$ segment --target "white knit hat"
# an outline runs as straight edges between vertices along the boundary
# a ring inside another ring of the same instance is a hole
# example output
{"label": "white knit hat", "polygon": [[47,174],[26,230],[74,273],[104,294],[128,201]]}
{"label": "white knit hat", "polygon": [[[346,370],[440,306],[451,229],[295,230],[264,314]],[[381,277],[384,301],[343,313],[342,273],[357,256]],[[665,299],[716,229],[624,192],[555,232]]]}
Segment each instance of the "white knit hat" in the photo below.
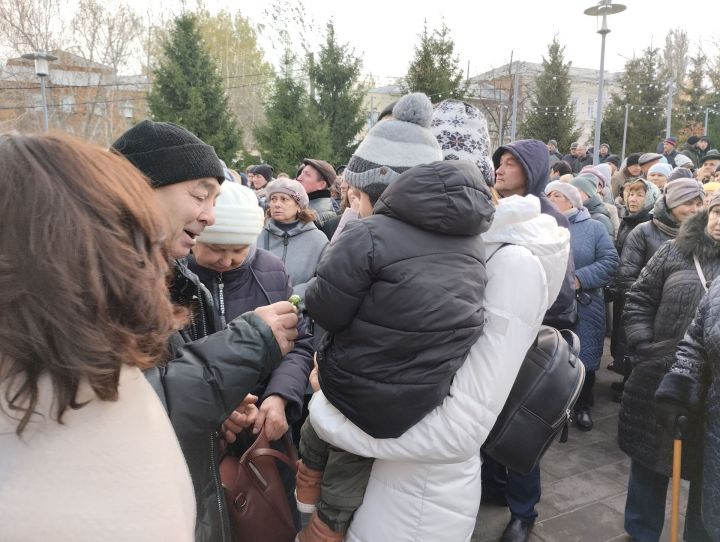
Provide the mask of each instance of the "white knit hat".
{"label": "white knit hat", "polygon": [[364,187],[374,184],[387,185],[400,174],[414,166],[444,160],[438,143],[429,128],[433,109],[429,98],[421,93],[413,93],[401,97],[393,108],[392,118],[378,122],[367,134],[350,159],[344,172],[344,179],[352,186],[362,191]]}
{"label": "white knit hat", "polygon": [[214,225],[206,227],[198,238],[198,242],[206,244],[227,245],[247,245],[254,244],[264,225],[264,214],[258,203],[258,199],[252,190],[236,183],[223,183],[221,194],[217,200],[215,209],[216,221]]}

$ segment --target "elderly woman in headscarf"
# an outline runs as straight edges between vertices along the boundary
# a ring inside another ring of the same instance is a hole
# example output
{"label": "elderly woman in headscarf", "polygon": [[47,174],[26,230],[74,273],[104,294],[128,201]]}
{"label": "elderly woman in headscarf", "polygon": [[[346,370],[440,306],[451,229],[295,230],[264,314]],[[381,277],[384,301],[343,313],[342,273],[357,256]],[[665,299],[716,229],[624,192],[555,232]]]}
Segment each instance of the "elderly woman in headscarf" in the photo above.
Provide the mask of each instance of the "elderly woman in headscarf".
{"label": "elderly woman in headscarf", "polygon": [[[620,258],[620,268],[622,268],[624,260],[623,255],[624,246],[631,231],[639,225],[652,219],[651,213],[657,200],[661,196],[659,189],[652,183],[640,177],[628,179],[623,188],[623,198],[626,210],[625,214],[622,218],[615,245]],[[613,289],[613,323],[611,337],[611,353],[613,357],[613,362],[609,368],[625,376],[630,372],[629,362],[626,358],[626,342],[622,319],[626,292],[633,283],[626,281],[623,276],[617,276]],[[614,390],[618,393],[622,391],[622,382],[612,384]],[[615,399],[619,402],[620,398],[618,394]]]}
{"label": "elderly woman in headscarf", "polygon": [[590,409],[595,378],[595,371],[600,367],[605,333],[605,314],[603,288],[609,283],[615,272],[619,261],[613,242],[604,225],[591,217],[589,212],[583,205],[579,190],[572,184],[553,182],[546,187],[546,193],[555,206],[566,215],[570,223],[571,251],[575,266],[579,320],[575,329],[581,343],[580,358],[586,369],[585,382],[576,406],[575,419],[578,428],[585,431],[591,430],[593,426]]}

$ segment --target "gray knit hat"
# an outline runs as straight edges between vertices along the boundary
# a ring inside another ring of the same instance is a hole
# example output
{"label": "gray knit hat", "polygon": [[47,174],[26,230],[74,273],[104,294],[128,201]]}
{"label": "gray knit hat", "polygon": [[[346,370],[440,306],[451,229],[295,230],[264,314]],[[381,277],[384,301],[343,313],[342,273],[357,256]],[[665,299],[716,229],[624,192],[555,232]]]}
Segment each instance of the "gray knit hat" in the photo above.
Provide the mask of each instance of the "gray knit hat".
{"label": "gray knit hat", "polygon": [[438,141],[445,160],[467,160],[475,163],[480,170],[485,181],[488,186],[493,186],[495,181],[495,169],[493,165],[487,123],[480,111],[472,105],[458,100],[450,99],[437,104],[433,113],[431,123],[431,129]]}
{"label": "gray knit hat", "polygon": [[362,191],[364,187],[372,184],[389,185],[398,175],[414,166],[443,160],[443,156],[437,141],[429,128],[433,111],[431,102],[427,96],[421,93],[412,93],[399,99],[393,110],[391,118],[378,123],[370,130],[349,161],[343,176],[348,184]]}
{"label": "gray knit hat", "polygon": [[665,188],[665,200],[668,208],[672,209],[684,203],[692,200],[698,198],[702,199],[704,195],[704,191],[701,183],[694,179],[688,178],[684,178],[668,182]]}
{"label": "gray knit hat", "polygon": [[566,183],[558,181],[552,181],[545,187],[545,194],[548,195],[553,192],[558,192],[564,196],[571,204],[574,208],[579,209],[583,207],[582,198],[578,189],[571,183]]}
{"label": "gray knit hat", "polygon": [[304,187],[300,182],[290,179],[282,178],[274,180],[267,184],[266,189],[266,201],[270,201],[272,194],[277,193],[285,194],[293,198],[298,204],[301,209],[307,208],[309,204],[309,198]]}

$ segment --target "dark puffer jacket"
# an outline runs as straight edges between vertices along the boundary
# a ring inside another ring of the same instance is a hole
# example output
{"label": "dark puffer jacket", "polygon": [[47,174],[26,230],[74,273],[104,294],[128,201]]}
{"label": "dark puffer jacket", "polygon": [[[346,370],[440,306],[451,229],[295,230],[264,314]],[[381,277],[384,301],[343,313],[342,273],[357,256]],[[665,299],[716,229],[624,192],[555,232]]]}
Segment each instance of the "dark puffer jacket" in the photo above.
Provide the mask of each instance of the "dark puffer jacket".
{"label": "dark puffer jacket", "polygon": [[591,218],[601,223],[605,228],[608,233],[610,239],[614,240],[615,236],[615,232],[613,224],[611,220],[610,213],[605,204],[601,199],[598,194],[593,194],[583,202],[583,206],[588,210]]}
{"label": "dark puffer jacket", "polygon": [[[622,322],[626,293],[632,283],[623,282],[616,277],[613,289],[613,325],[611,335],[611,354],[617,367],[622,367],[627,353],[627,340]],[[636,213],[626,215],[622,218],[621,223],[615,243],[620,259],[619,271],[623,269],[625,255],[624,246],[631,232],[639,225],[652,219],[652,206],[649,206]]]}
{"label": "dark puffer jacket", "polygon": [[642,269],[650,259],[664,243],[677,237],[679,230],[679,225],[666,207],[665,197],[661,197],[656,203],[650,220],[639,225],[627,235],[622,250],[622,260],[617,275],[617,285],[623,292],[627,292],[638,277]]}
{"label": "dark puffer jacket", "polygon": [[[676,239],[663,245],[650,260],[628,293],[625,311],[625,328],[634,368],[625,386],[620,411],[619,446],[634,459],[651,469],[667,476],[671,475],[672,437],[660,429],[656,421],[654,396],[660,382],[673,363],[677,344],[683,336],[705,292],[695,268],[693,254],[697,255],[706,278],[711,280],[720,275],[720,244],[716,243],[706,234],[707,212],[702,212],[684,222]],[[687,464],[693,464],[692,452],[699,446],[687,445],[683,456]],[[685,476],[693,476],[692,472],[685,471]]]}
{"label": "dark puffer jacket", "polygon": [[306,304],[311,316],[327,331],[318,358],[320,384],[328,400],[359,427],[376,438],[397,437],[421,419],[447,396],[453,376],[482,331],[484,318],[483,295],[486,279],[483,242],[479,234],[488,230],[494,211],[478,168],[472,162],[447,161],[414,167],[401,174],[385,191],[375,206],[374,216],[351,222],[324,254],[317,268],[317,280],[307,289]]}
{"label": "dark puffer jacket", "polygon": [[[507,152],[511,154],[517,159],[524,171],[527,181],[526,191],[523,195],[532,194],[540,199],[541,213],[553,216],[559,226],[569,228],[569,223],[566,217],[549,200],[544,192],[548,179],[549,165],[547,147],[543,142],[536,140],[518,140],[500,147],[494,152],[492,157],[495,168],[499,167],[501,156]],[[560,292],[546,313],[544,324],[559,328],[570,327],[575,323],[567,320],[569,316],[576,313],[575,290],[575,271],[573,259],[569,257],[565,277]]]}
{"label": "dark puffer jacket", "polygon": [[706,397],[700,409],[695,415],[704,421],[703,435],[704,449],[701,478],[702,482],[702,512],[703,524],[711,540],[720,540],[720,455],[718,451],[720,447],[720,325],[720,280],[715,280],[700,304],[697,312],[677,350],[676,360],[669,375],[663,381],[657,395],[693,405],[692,397],[685,393],[683,380],[688,380],[698,388],[697,398]]}
{"label": "dark puffer jacket", "polygon": [[[195,272],[212,295],[215,315],[221,330],[228,321],[259,307],[288,299],[293,293],[286,270],[281,260],[267,251],[251,246],[247,258],[239,268],[223,273],[219,273],[201,266],[190,256],[189,263],[190,269]],[[300,323],[299,338],[295,342],[293,350],[285,356],[279,367],[253,391],[261,400],[271,395],[278,395],[287,401],[286,414],[290,424],[299,420],[302,414],[303,402],[309,374],[312,368],[313,347],[312,338],[307,332],[306,327]]]}
{"label": "dark puffer jacket", "polygon": [[270,328],[258,317],[250,313],[233,320],[225,330],[211,335],[215,327],[211,297],[195,275],[187,269],[185,262],[176,263],[175,275],[171,289],[172,302],[191,307],[191,325],[170,337],[170,362],[145,371],[145,376],[160,398],[167,411],[187,463],[194,487],[197,509],[195,540],[199,542],[232,542],[227,512],[218,470],[218,453],[219,429],[228,416],[247,394],[279,364],[282,354]]}

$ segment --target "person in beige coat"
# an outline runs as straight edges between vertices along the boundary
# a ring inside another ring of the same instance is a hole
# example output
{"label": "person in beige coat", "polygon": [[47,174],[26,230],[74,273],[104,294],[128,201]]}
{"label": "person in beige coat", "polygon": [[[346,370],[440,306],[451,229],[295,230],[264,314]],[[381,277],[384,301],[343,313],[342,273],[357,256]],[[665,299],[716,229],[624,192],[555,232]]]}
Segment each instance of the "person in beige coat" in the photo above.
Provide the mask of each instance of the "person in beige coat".
{"label": "person in beige coat", "polygon": [[38,540],[68,541],[187,542],[193,541],[196,507],[192,483],[181,449],[161,401],[141,372],[165,356],[170,333],[185,322],[186,312],[172,307],[165,282],[168,266],[153,192],[145,178],[126,161],[102,149],[62,136],[0,135],[0,211],[4,221],[0,233],[0,540],[7,542]]}

